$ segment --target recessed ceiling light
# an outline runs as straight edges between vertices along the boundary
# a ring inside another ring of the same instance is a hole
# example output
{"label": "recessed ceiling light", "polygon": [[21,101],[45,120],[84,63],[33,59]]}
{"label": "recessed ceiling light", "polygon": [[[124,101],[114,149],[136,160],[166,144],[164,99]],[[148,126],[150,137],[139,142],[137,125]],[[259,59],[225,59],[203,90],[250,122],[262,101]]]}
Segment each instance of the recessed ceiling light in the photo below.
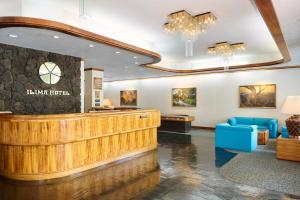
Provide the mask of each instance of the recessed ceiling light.
{"label": "recessed ceiling light", "polygon": [[118,54],[122,53],[119,51],[114,52],[117,54]]}
{"label": "recessed ceiling light", "polygon": [[16,34],[9,34],[9,37],[14,38],[18,38],[18,35]]}
{"label": "recessed ceiling light", "polygon": [[57,35],[54,35],[53,38],[55,39],[59,39],[61,37]]}
{"label": "recessed ceiling light", "polygon": [[136,59],[139,57],[137,56],[132,57],[135,59]]}
{"label": "recessed ceiling light", "polygon": [[134,63],[137,65],[140,63],[136,62]]}
{"label": "recessed ceiling light", "polygon": [[128,66],[124,66],[125,69],[128,69]]}
{"label": "recessed ceiling light", "polygon": [[95,47],[95,45],[93,44],[89,44],[90,49],[91,48]]}

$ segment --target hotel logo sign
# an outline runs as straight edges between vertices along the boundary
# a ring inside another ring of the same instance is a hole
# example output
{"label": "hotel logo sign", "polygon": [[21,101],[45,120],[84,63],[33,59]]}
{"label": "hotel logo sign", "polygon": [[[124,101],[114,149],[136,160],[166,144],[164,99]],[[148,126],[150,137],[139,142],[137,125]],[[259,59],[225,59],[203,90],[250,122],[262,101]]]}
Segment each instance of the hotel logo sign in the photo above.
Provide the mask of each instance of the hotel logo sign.
{"label": "hotel logo sign", "polygon": [[63,91],[53,90],[34,90],[28,89],[27,91],[27,95],[42,96],[68,96],[71,94],[67,91]]}
{"label": "hotel logo sign", "polygon": [[[58,65],[52,62],[46,62],[42,64],[39,69],[39,76],[42,81],[47,84],[52,85],[58,83],[61,78],[61,70]],[[26,91],[27,95],[42,96],[68,96],[71,94],[67,91],[51,90],[31,89],[27,89]]]}

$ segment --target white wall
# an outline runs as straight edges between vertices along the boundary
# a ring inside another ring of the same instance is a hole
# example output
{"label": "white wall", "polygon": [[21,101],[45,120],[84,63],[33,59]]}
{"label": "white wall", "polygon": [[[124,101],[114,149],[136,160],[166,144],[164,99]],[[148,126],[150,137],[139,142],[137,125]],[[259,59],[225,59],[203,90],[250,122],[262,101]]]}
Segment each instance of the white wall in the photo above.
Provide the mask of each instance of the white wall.
{"label": "white wall", "polygon": [[[192,125],[197,126],[201,126],[214,127],[217,123],[225,121],[228,117],[237,116],[270,117],[279,119],[280,126],[288,116],[281,114],[280,110],[285,98],[289,95],[300,95],[300,69],[288,69],[284,70],[268,70],[215,74],[199,75],[176,77],[126,81],[108,82],[104,84],[104,96],[111,99],[114,105],[120,105],[120,90],[133,89],[138,89],[138,107],[145,108],[156,108],[160,109],[162,113],[166,113],[187,114],[195,116],[196,118]],[[238,89],[240,85],[255,84],[263,84],[265,83],[273,83],[277,85],[277,109],[265,109],[243,108],[239,108],[239,98]],[[182,108],[172,107],[171,102],[171,89],[178,87],[197,87],[197,108]]]}

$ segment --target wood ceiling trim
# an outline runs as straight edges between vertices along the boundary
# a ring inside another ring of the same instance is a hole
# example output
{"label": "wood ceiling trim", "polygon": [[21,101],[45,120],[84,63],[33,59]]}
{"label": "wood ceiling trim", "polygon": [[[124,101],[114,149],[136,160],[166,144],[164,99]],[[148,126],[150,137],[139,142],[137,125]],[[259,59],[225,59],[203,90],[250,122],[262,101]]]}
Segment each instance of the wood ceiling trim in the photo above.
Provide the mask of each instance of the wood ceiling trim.
{"label": "wood ceiling trim", "polygon": [[25,27],[45,29],[52,30],[68,34],[74,36],[93,41],[99,43],[111,46],[118,48],[138,54],[152,58],[153,60],[152,62],[146,64],[154,64],[160,62],[161,56],[157,53],[138,47],[116,40],[100,35],[91,32],[63,23],[50,20],[36,18],[26,17],[13,16],[11,17],[0,17],[0,28],[15,27]]}
{"label": "wood ceiling trim", "polygon": [[256,7],[257,7],[261,14],[275,42],[276,43],[278,48],[281,53],[284,60],[284,62],[288,62],[292,59],[289,52],[288,47],[284,38],[280,25],[276,12],[273,5],[272,0],[255,0]]}
{"label": "wood ceiling trim", "polygon": [[188,76],[205,75],[210,74],[227,73],[231,73],[249,71],[268,70],[281,70],[296,69],[300,69],[300,65],[295,65],[297,66],[290,66],[272,67],[260,67],[244,69],[242,68],[229,71],[224,71],[224,69],[216,71],[206,71],[193,73],[185,74],[179,74],[167,76],[153,77],[145,78],[129,79],[123,80],[103,81],[108,83],[113,82],[125,81],[136,80],[142,80],[153,79],[168,78],[172,78]]}
{"label": "wood ceiling trim", "polygon": [[[284,38],[280,25],[276,12],[273,5],[272,0],[254,0],[254,3],[259,11],[275,42],[282,56],[282,59],[267,62],[259,63],[254,63],[250,64],[242,65],[229,66],[229,70],[232,70],[250,68],[248,69],[254,68],[279,64],[286,63],[292,60],[289,52],[288,47]],[[167,72],[180,73],[189,73],[206,72],[219,71],[221,67],[214,68],[190,69],[192,70],[179,70],[168,68],[161,67],[153,65],[146,65],[145,67],[153,69],[156,69]],[[222,68],[223,71],[223,66]]]}
{"label": "wood ceiling trim", "polygon": [[[186,73],[192,73],[207,72],[211,72],[223,70],[224,72],[224,67],[207,68],[203,69],[184,70],[178,70],[174,71],[174,69],[165,68],[157,66],[152,65],[148,65],[147,68],[157,69],[165,72]],[[265,66],[269,66],[284,63],[284,60],[282,59],[274,61],[260,63],[256,63],[243,65],[230,66],[229,69],[229,70],[242,69],[248,69],[260,67]]]}

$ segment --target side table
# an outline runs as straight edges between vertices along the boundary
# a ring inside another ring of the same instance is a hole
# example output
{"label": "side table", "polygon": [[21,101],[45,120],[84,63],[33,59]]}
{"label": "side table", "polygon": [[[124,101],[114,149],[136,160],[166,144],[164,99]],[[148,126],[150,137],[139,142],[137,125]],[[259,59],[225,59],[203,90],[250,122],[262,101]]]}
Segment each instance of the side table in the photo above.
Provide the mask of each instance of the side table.
{"label": "side table", "polygon": [[258,145],[266,145],[269,141],[269,130],[258,130]]}

